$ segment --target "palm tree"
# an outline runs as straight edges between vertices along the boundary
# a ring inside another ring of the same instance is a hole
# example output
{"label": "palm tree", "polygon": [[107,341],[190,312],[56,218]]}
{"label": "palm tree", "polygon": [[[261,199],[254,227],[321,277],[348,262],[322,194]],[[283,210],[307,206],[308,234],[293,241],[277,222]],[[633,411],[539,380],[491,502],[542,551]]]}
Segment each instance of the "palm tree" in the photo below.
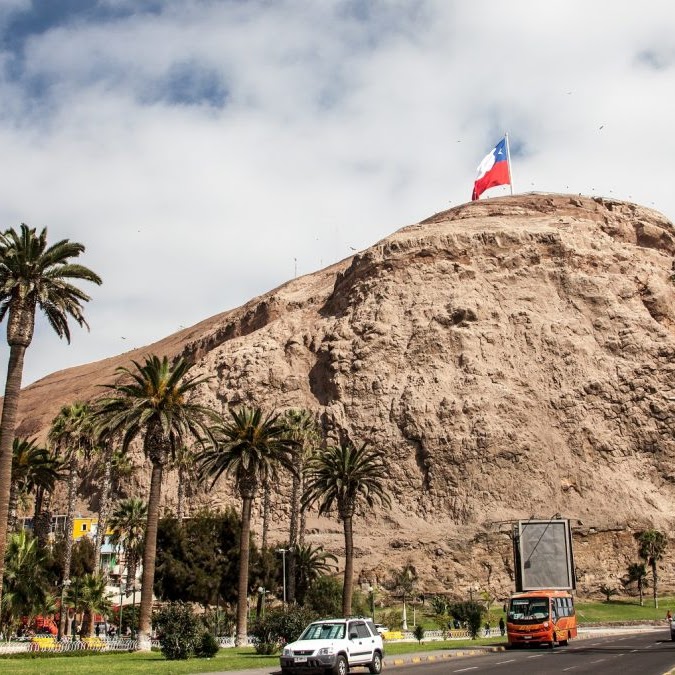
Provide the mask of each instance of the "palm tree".
{"label": "palm tree", "polygon": [[343,443],[338,446],[328,446],[325,450],[308,461],[308,482],[301,502],[306,508],[318,502],[320,515],[326,515],[336,508],[339,518],[343,523],[345,546],[345,565],[342,604],[342,612],[345,617],[351,614],[354,554],[353,547],[353,519],[359,507],[363,505],[371,507],[378,503],[386,506],[390,506],[390,498],[384,487],[386,472],[382,451],[370,448],[364,442],[359,448],[348,443]]}
{"label": "palm tree", "polygon": [[664,533],[654,529],[650,529],[639,534],[638,536],[639,550],[638,554],[651,567],[654,604],[654,608],[658,608],[657,582],[657,562],[662,558],[668,543],[667,537]]}
{"label": "palm tree", "polygon": [[308,459],[321,444],[322,438],[314,416],[307,410],[292,410],[287,410],[284,414],[289,436],[299,443],[299,447],[296,453],[296,465],[297,473],[293,475],[292,484],[290,524],[289,531],[289,576],[288,599],[291,604],[295,601],[296,591],[296,548],[304,545],[306,510],[302,508],[301,497],[304,490],[305,474],[305,466]]}
{"label": "palm tree", "polygon": [[625,585],[636,583],[640,601],[640,606],[644,606],[644,599],[643,597],[644,589],[648,586],[646,565],[643,563],[633,563],[628,566]]}
{"label": "palm tree", "polygon": [[[68,465],[68,494],[64,538],[65,547],[64,552],[62,583],[66,584],[69,580],[72,556],[74,516],[77,493],[80,461],[91,447],[92,430],[91,425],[90,409],[86,403],[77,402],[63,407],[53,421],[48,435],[55,448],[66,458]],[[60,629],[62,636],[64,633],[66,616],[61,612]]]}
{"label": "palm tree", "polygon": [[247,606],[249,571],[251,507],[259,485],[275,477],[279,466],[294,472],[293,460],[297,442],[288,438],[286,426],[277,414],[264,415],[260,408],[244,408],[229,411],[233,420],[215,426],[213,430],[214,442],[199,455],[198,460],[202,479],[210,478],[212,487],[223,473],[233,476],[242,501],[240,544],[240,565],[238,583],[237,622],[236,645],[244,644],[247,633]]}
{"label": "palm tree", "polygon": [[112,605],[107,595],[105,580],[100,574],[85,574],[82,578],[77,579],[77,589],[69,588],[67,596],[67,604],[75,606],[75,611],[83,614],[80,637],[89,637],[93,634],[94,624],[93,619],[95,614],[107,614],[111,609]]}
{"label": "palm tree", "polygon": [[210,434],[207,423],[218,420],[216,413],[208,407],[188,401],[189,397],[209,377],[189,376],[191,364],[180,358],[171,364],[166,356],[161,360],[155,355],[150,355],[143,364],[133,361],[133,369],[121,367],[117,371],[124,379],[117,383],[106,386],[115,394],[102,400],[96,415],[109,434],[120,433],[122,438],[121,450],[126,451],[136,438],[142,438],[145,456],[152,464],[151,480],[144,551],[138,641],[138,649],[150,651],[151,617],[158,521],[164,468],[190,436],[198,440]]}
{"label": "palm tree", "polygon": [[83,306],[90,298],[70,282],[74,279],[100,284],[101,280],[96,274],[84,266],[69,261],[85,251],[83,244],[62,240],[48,247],[46,227],[38,236],[34,230],[22,223],[20,232],[10,228],[0,235],[0,321],[8,316],[7,339],[10,350],[0,426],[0,597],[1,595],[7,537],[7,528],[13,441],[15,434],[25,352],[32,340],[34,329],[36,308],[40,306],[57,335],[70,341],[69,316],[79,325],[88,327],[82,312]]}
{"label": "palm tree", "polygon": [[[37,542],[38,547],[42,550],[46,550],[49,542],[49,536],[51,528],[51,518],[52,514],[50,508],[51,498],[55,488],[55,484],[37,485],[35,499],[33,525],[33,529]],[[64,462],[52,448],[48,454],[50,464],[57,475],[57,481],[62,480],[65,475],[65,467]]]}
{"label": "palm tree", "polygon": [[417,571],[412,563],[408,561],[401,569],[393,571],[394,584],[394,589],[401,592],[403,601],[402,626],[402,630],[408,630],[407,619],[407,615],[406,598],[413,594],[418,577]]}
{"label": "palm tree", "polygon": [[5,590],[2,600],[3,624],[10,626],[14,619],[26,616],[30,619],[52,605],[53,600],[49,593],[46,573],[45,569],[47,561],[46,552],[38,548],[37,541],[25,531],[21,530],[10,535],[7,550],[7,560],[5,570]]}
{"label": "palm tree", "polygon": [[[322,576],[329,574],[337,567],[337,559],[333,554],[325,552],[322,546],[313,546],[310,544],[297,546],[296,552],[296,598],[299,604],[303,606],[306,593],[308,592],[315,580]],[[329,564],[329,560],[335,564]]]}
{"label": "palm tree", "polygon": [[53,489],[55,482],[61,478],[59,466],[45,448],[37,445],[35,439],[14,438],[13,445],[12,481],[10,491],[8,528],[10,532],[16,530],[18,505],[19,500],[34,490],[40,488],[48,490]]}
{"label": "palm tree", "polygon": [[110,517],[108,525],[112,532],[111,542],[118,550],[124,550],[127,568],[126,591],[127,596],[131,593],[135,583],[137,567],[143,551],[148,509],[147,504],[139,498],[129,498],[119,502]]}

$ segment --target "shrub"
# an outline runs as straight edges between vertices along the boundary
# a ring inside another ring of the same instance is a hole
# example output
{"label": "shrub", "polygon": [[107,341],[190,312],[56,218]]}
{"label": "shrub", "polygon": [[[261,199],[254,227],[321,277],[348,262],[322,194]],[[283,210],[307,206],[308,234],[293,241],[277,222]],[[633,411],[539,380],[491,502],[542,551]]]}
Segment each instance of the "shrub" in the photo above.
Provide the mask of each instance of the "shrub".
{"label": "shrub", "polygon": [[482,604],[474,601],[454,602],[449,608],[450,614],[456,619],[462,623],[466,623],[469,633],[472,639],[476,639],[479,635],[483,616],[485,608]]}
{"label": "shrub", "polygon": [[212,633],[205,629],[201,634],[195,647],[195,655],[199,658],[212,658],[219,652],[219,643]]}
{"label": "shrub", "polygon": [[414,628],[413,633],[414,637],[418,640],[418,643],[422,643],[421,642],[424,637],[425,632],[424,628],[421,624],[417,624]]}
{"label": "shrub", "polygon": [[280,649],[283,644],[297,640],[304,629],[316,616],[310,609],[299,607],[291,607],[285,612],[278,610],[271,610],[265,616],[254,622],[249,631],[257,654],[273,654]]}
{"label": "shrub", "polygon": [[194,653],[200,634],[200,623],[188,605],[182,602],[172,602],[163,607],[153,618],[153,624],[156,626],[161,645],[161,651],[168,660],[182,660],[190,658]]}

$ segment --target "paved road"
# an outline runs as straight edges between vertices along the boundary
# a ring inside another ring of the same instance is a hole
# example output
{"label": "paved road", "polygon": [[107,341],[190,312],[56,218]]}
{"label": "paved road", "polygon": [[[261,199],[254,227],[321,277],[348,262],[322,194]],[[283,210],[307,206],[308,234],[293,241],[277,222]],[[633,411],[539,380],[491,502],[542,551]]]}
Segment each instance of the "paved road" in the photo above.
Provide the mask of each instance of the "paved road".
{"label": "paved road", "polygon": [[[556,647],[554,651],[546,647],[517,650],[504,650],[500,647],[490,651],[486,649],[443,650],[387,656],[385,660],[384,675],[445,675],[452,673],[465,673],[469,675],[545,675],[556,673],[571,675],[594,674],[663,675],[675,666],[675,642],[671,642],[669,631],[648,629],[640,632],[628,633],[624,631],[596,637],[586,631],[583,639],[572,640],[568,647]],[[216,675],[280,675],[280,669],[272,667],[234,672],[224,672]],[[367,669],[353,669],[354,675],[367,675]],[[460,656],[459,652],[470,653],[470,656]]]}
{"label": "paved road", "polygon": [[580,675],[593,673],[593,675],[616,674],[662,675],[675,666],[675,642],[671,642],[669,631],[659,630],[645,633],[613,636],[573,642],[567,647],[558,647],[554,650],[545,647],[513,650],[463,658],[442,659],[420,664],[402,664],[391,669],[392,673],[412,675],[446,675],[464,672],[468,675],[510,675],[514,673],[521,675],[536,675],[561,674]]}

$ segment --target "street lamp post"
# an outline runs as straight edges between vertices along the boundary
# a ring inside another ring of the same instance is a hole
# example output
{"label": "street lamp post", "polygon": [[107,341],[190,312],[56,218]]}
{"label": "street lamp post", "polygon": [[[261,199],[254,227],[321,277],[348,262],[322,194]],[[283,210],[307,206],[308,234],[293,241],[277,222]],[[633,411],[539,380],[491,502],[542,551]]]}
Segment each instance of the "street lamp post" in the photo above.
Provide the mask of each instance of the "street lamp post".
{"label": "street lamp post", "polygon": [[67,614],[66,615],[66,622],[61,618],[64,612],[65,606],[65,597],[67,588],[71,585],[71,579],[67,579],[62,582],[61,596],[60,615],[58,630],[58,640],[60,641],[63,636],[62,631],[62,626],[66,628]]}
{"label": "street lamp post", "polygon": [[280,548],[275,551],[282,554],[282,575],[283,597],[283,607],[284,613],[286,610],[286,574],[285,555],[288,549]]}
{"label": "street lamp post", "polygon": [[131,630],[131,635],[132,639],[134,639],[136,623],[135,606],[135,598],[137,587],[135,583],[132,590],[132,607]]}
{"label": "street lamp post", "polygon": [[119,616],[118,637],[122,639],[122,625],[123,607],[122,603],[123,601],[123,587],[122,580],[120,574],[120,595]]}

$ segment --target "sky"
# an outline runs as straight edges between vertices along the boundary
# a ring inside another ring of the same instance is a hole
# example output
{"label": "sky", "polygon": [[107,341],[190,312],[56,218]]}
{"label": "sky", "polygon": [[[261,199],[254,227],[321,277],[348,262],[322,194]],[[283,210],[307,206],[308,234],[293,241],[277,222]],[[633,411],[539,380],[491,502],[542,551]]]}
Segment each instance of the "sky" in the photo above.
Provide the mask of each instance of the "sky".
{"label": "sky", "polygon": [[[24,364],[24,386],[54,371],[140,348],[213,315],[237,307],[296,276],[314,272],[364,249],[403,227],[470,199],[477,166],[508,130],[515,192],[566,192],[629,200],[675,217],[673,170],[675,99],[675,4],[668,0],[463,1],[455,0],[2,0],[0,7],[0,227],[47,227],[50,242],[65,238],[87,246],[79,260],[102,276],[103,286],[81,285],[92,297],[85,310],[90,332],[73,324],[71,344],[61,341],[40,315]],[[0,368],[5,373],[8,353],[3,324],[0,345]],[[503,187],[490,190],[484,198],[509,193]]]}

